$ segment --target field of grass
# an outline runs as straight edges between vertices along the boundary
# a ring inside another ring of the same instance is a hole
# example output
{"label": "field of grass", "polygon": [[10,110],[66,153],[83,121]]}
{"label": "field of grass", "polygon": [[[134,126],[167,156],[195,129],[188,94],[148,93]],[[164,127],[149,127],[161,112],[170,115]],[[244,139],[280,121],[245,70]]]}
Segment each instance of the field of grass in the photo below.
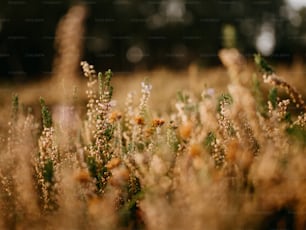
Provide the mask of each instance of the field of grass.
{"label": "field of grass", "polygon": [[[185,72],[178,73],[161,70],[129,76],[112,76],[111,70],[99,74],[87,62],[81,62],[85,77],[78,81],[51,81],[2,89],[0,171],[0,229],[302,229],[306,229],[306,189],[305,184],[306,166],[306,109],[303,99],[305,95],[305,79],[299,66],[289,69],[276,68],[276,73],[259,55],[255,59],[260,69],[238,62],[236,50],[224,50],[219,56],[226,67],[212,70],[198,69],[194,64]],[[287,77],[283,78],[278,77],[278,69]],[[11,97],[13,91],[18,92]]]}

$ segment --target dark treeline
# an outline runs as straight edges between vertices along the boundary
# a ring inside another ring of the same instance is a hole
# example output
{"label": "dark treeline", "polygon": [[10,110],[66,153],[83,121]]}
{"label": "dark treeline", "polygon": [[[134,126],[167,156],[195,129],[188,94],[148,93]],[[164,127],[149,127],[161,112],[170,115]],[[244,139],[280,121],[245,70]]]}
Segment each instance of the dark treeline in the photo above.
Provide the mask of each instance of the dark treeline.
{"label": "dark treeline", "polygon": [[[84,36],[84,53],[83,58],[94,64],[100,69],[111,68],[116,71],[128,71],[139,68],[144,68],[148,69],[163,66],[176,69],[185,67],[193,61],[203,65],[214,65],[218,63],[217,53],[219,49],[225,46],[236,46],[247,56],[251,56],[254,52],[260,51],[257,41],[261,33],[267,32],[261,39],[261,45],[273,43],[270,48],[268,47],[267,55],[287,63],[296,55],[304,56],[305,40],[303,36],[306,31],[306,10],[295,10],[286,5],[286,1],[274,0],[252,1],[240,0],[207,0],[203,1],[195,0],[155,0],[151,1],[133,0],[90,0],[81,2],[88,7],[88,16],[86,22],[86,32]],[[9,1],[0,1],[0,76],[4,79],[14,78],[20,80],[30,79],[50,74],[55,53],[54,42],[56,27],[60,19],[72,5],[80,2],[72,1],[42,0]]]}

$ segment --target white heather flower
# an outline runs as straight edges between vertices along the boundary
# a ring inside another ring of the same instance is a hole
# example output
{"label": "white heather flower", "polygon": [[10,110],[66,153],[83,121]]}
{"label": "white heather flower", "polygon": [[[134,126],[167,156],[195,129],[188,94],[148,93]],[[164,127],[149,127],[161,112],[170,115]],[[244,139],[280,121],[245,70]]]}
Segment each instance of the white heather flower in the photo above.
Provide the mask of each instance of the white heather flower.
{"label": "white heather flower", "polygon": [[145,82],[141,82],[142,90],[143,93],[150,93],[150,92],[152,89],[152,85]]}
{"label": "white heather flower", "polygon": [[147,104],[150,96],[150,92],[152,88],[152,85],[145,82],[142,82],[141,84],[142,90],[141,88],[142,96],[140,101],[139,110],[139,114],[140,116],[144,116],[147,108]]}

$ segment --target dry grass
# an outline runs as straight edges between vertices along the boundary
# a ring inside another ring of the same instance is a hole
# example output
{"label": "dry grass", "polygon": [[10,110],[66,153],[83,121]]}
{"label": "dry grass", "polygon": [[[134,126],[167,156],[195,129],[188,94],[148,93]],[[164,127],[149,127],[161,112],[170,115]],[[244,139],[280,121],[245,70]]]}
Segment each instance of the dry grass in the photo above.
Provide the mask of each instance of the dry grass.
{"label": "dry grass", "polygon": [[[85,77],[76,78],[80,54],[82,28],[81,24],[87,10],[78,5],[69,12],[59,27],[57,45],[60,50],[55,65],[55,79],[26,85],[0,89],[1,104],[0,129],[0,229],[158,229],[306,229],[306,188],[305,184],[306,114],[303,100],[306,96],[304,87],[306,81],[301,64],[288,68],[278,67],[274,73],[258,55],[256,60],[262,69],[260,73],[234,49],[220,51],[220,58],[226,68],[202,69],[193,64],[184,72],[173,72],[161,69],[155,71],[112,76],[112,72],[98,73],[87,62],[81,62]],[[82,13],[81,21],[76,20],[75,14]],[[61,73],[67,73],[67,78],[60,80]],[[12,97],[11,92],[19,94]],[[284,75],[284,80],[277,75]]]}
{"label": "dry grass", "polygon": [[[227,72],[223,69],[203,70],[191,66],[189,70],[180,74],[163,70],[126,76],[113,77],[114,95],[112,95],[109,71],[102,79],[94,72],[87,73],[87,79],[65,85],[60,83],[45,82],[14,88],[25,106],[14,97],[12,107],[8,103],[11,94],[3,90],[3,114],[1,124],[2,147],[0,165],[0,202],[1,208],[0,229],[41,229],[43,225],[51,229],[283,229],[304,229],[306,219],[304,178],[305,172],[305,112],[301,108],[288,116],[288,106],[295,103],[283,92],[282,98],[268,97],[264,84],[257,72],[257,84],[252,83],[254,71],[248,67],[236,73],[234,68]],[[39,121],[38,109],[28,113],[23,107],[30,105],[37,106],[40,95],[44,97],[52,108],[52,114],[43,102],[41,106],[43,123]],[[135,91],[133,101],[126,96]],[[67,98],[61,103],[63,89]],[[148,76],[149,82],[143,80]]]}

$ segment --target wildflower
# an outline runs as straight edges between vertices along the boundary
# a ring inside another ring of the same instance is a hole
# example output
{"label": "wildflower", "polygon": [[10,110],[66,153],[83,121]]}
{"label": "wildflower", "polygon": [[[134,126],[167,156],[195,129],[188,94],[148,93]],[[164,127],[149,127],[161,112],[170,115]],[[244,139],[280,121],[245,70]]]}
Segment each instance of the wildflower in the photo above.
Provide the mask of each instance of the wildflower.
{"label": "wildflower", "polygon": [[224,150],[221,145],[220,143],[216,142],[213,146],[213,147],[211,155],[215,162],[215,164],[217,168],[221,167],[224,163],[225,161],[225,157]]}
{"label": "wildflower", "polygon": [[154,128],[152,127],[148,128],[145,130],[145,137],[149,137],[153,135],[154,132]]}
{"label": "wildflower", "polygon": [[147,106],[151,91],[152,87],[152,85],[146,82],[142,82],[141,84],[142,90],[141,88],[142,96],[140,102],[139,108],[139,112],[140,116],[145,116],[147,110]]}
{"label": "wildflower", "polygon": [[283,100],[278,103],[278,109],[279,107],[278,116],[279,121],[280,121],[286,117],[288,113],[287,110],[288,105],[290,104],[290,100],[288,98],[287,100]]}
{"label": "wildflower", "polygon": [[201,154],[202,150],[202,146],[200,144],[194,143],[195,144],[191,144],[189,150],[189,152],[188,152],[190,156],[195,157],[199,156]]}
{"label": "wildflower", "polygon": [[294,122],[294,124],[299,126],[303,128],[305,128],[306,126],[306,113],[302,114],[304,115],[300,115],[296,118],[298,119]]}
{"label": "wildflower", "polygon": [[113,158],[106,164],[106,168],[111,169],[112,169],[118,166],[121,162],[122,161],[118,158]]}
{"label": "wildflower", "polygon": [[190,121],[188,121],[186,122],[179,127],[179,132],[180,136],[184,139],[186,139],[190,138],[192,132],[193,126],[192,122]]}
{"label": "wildflower", "polygon": [[302,95],[298,92],[297,92],[295,88],[294,88],[289,84],[285,81],[278,77],[275,73],[270,74],[265,73],[263,76],[264,82],[271,84],[275,86],[278,86],[286,91],[286,92],[290,97],[293,103],[295,103],[296,107],[297,108],[301,108],[305,110],[306,110],[306,106],[304,100],[302,99]]}
{"label": "wildflower", "polygon": [[110,123],[113,123],[121,119],[122,118],[122,114],[120,112],[116,111],[112,112],[109,116],[109,119]]}
{"label": "wildflower", "polygon": [[141,82],[141,86],[142,88],[141,92],[146,94],[150,93],[151,89],[152,89],[152,85],[145,82]]}
{"label": "wildflower", "polygon": [[135,116],[135,121],[137,125],[139,125],[143,126],[144,124],[144,118],[139,116],[137,116],[136,118]]}
{"label": "wildflower", "polygon": [[264,74],[262,76],[265,83],[268,83],[274,86],[277,86],[285,90],[286,92],[290,97],[293,103],[295,104],[296,108],[302,108],[305,112],[306,110],[306,106],[301,94],[294,88],[284,80],[277,76],[274,71],[264,59],[258,54],[253,58],[255,58],[255,62]]}
{"label": "wildflower", "polygon": [[95,78],[97,77],[96,74],[96,72],[93,65],[89,65],[86,61],[82,61],[80,64],[83,70],[84,76],[88,78],[89,78],[90,82]]}
{"label": "wildflower", "polygon": [[215,94],[215,89],[213,88],[207,88],[207,89],[203,91],[201,95],[203,99],[204,98],[210,98],[214,96]]}
{"label": "wildflower", "polygon": [[88,170],[83,170],[79,171],[77,174],[76,172],[75,178],[78,182],[82,183],[86,183],[91,181],[91,178],[89,173]]}
{"label": "wildflower", "polygon": [[176,152],[178,150],[178,146],[179,142],[177,138],[177,134],[176,129],[177,131],[177,127],[172,120],[171,122],[170,120],[170,122],[167,128],[166,138],[168,146],[170,147],[173,152]]}
{"label": "wildflower", "polygon": [[162,126],[165,122],[164,120],[160,119],[154,119],[152,122],[152,126],[154,127],[158,127]]}

